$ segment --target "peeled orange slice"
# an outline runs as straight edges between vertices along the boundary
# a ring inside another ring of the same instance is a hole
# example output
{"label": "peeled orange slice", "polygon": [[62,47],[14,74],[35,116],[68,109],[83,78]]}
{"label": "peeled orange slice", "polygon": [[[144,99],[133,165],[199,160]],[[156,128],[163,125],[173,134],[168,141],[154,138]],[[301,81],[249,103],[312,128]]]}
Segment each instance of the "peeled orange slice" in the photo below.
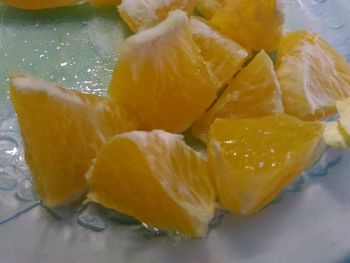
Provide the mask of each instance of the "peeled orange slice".
{"label": "peeled orange slice", "polygon": [[280,0],[235,0],[233,1],[227,1],[223,8],[219,9],[215,14],[211,20],[211,23],[227,36],[231,38],[247,48],[257,50],[263,49],[267,51],[271,51],[276,50],[284,31],[284,17],[282,1]]}
{"label": "peeled orange slice", "polygon": [[337,100],[346,98],[350,96],[350,66],[341,55],[340,55],[317,34],[307,31],[302,31],[289,32],[283,39],[280,45],[278,55],[276,62],[277,72],[281,87],[285,109],[286,113],[293,115],[301,119],[310,120],[321,118],[336,112],[335,104]]}
{"label": "peeled orange slice", "polygon": [[204,60],[201,56],[198,48],[193,41],[189,23],[186,13],[178,10],[171,13],[167,19],[153,28],[142,31],[130,37],[125,41],[108,90],[110,96],[116,99],[119,105],[138,120],[141,129],[146,130],[161,129],[173,132],[181,132],[187,129],[210,105],[216,97],[216,91],[205,66]]}
{"label": "peeled orange slice", "polygon": [[184,11],[191,15],[193,11],[195,4],[195,0],[134,0],[122,0],[118,8],[120,15],[129,26],[132,31],[135,32],[154,26],[163,20],[168,16],[169,12],[175,10],[179,9]]}
{"label": "peeled orange slice", "polygon": [[191,17],[190,22],[194,40],[200,49],[202,55],[205,60],[208,71],[218,91],[220,91],[223,86],[232,79],[234,75],[239,71],[250,56],[250,52],[242,47],[238,44],[224,36],[208,24],[206,20],[195,17]]}
{"label": "peeled orange slice", "polygon": [[207,19],[211,19],[218,10],[224,6],[224,4],[228,2],[230,0],[196,0],[196,7],[201,14]]}
{"label": "peeled orange slice", "polygon": [[322,122],[304,122],[288,115],[276,115],[255,119],[219,119],[211,126],[209,138],[208,153],[209,168],[214,180],[221,205],[226,209],[236,214],[245,215],[256,213],[270,202],[282,190],[305,169],[312,165],[317,158],[317,154],[323,144],[321,139],[323,130]]}
{"label": "peeled orange slice", "polygon": [[17,114],[24,143],[26,161],[30,167],[37,191],[46,206],[53,207],[61,205],[81,196],[87,189],[87,184],[84,176],[91,164],[93,158],[95,158],[98,150],[107,139],[118,133],[136,128],[127,116],[115,105],[111,99],[94,95],[83,94],[58,85],[52,84],[26,74],[17,74],[10,79],[10,92],[12,101]]}
{"label": "peeled orange slice", "polygon": [[280,88],[273,64],[269,56],[262,50],[251,62],[247,67],[246,67],[231,81],[226,89],[220,97],[215,103],[207,112],[203,114],[201,118],[194,123],[192,127],[192,133],[196,137],[206,143],[210,125],[218,118],[251,118],[271,115],[284,112],[283,111]]}
{"label": "peeled orange slice", "polygon": [[107,207],[132,216],[151,227],[155,227],[173,232],[179,231],[182,235],[201,236],[206,234],[208,224],[213,215],[215,197],[213,187],[209,179],[206,163],[198,154],[184,143],[181,136],[168,133],[158,130],[150,132],[140,132],[136,131],[115,136],[101,148],[94,165],[88,175],[90,191],[88,198]]}

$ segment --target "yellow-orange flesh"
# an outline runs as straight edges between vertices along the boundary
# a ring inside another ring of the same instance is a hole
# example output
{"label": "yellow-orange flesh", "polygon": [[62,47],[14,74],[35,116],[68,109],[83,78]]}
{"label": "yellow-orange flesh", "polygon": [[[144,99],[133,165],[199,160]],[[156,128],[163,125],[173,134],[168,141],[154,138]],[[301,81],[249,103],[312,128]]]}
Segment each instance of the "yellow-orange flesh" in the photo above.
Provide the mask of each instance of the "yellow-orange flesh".
{"label": "yellow-orange flesh", "polygon": [[219,119],[215,121],[210,130],[208,149],[208,159],[210,172],[215,184],[221,205],[230,212],[242,215],[249,215],[258,212],[277,196],[284,188],[304,170],[314,163],[322,146],[323,123],[319,122],[305,122],[288,115],[276,115],[254,119]]}
{"label": "yellow-orange flesh", "polygon": [[42,80],[25,74],[17,74],[10,79],[10,93],[12,102],[16,111],[24,143],[25,155],[26,160],[31,170],[37,192],[47,207],[55,207],[66,203],[81,196],[87,189],[87,184],[84,176],[100,148],[112,135],[137,128],[130,120],[114,103],[111,99],[94,95],[84,94]]}
{"label": "yellow-orange flesh", "polygon": [[215,197],[213,187],[209,179],[206,162],[193,150],[183,142],[182,136],[172,134],[158,130],[150,132],[133,132],[121,134],[116,136],[103,146],[97,157],[96,161],[88,175],[88,179],[90,190],[89,199],[104,206],[132,216],[151,227],[155,227],[172,232],[179,232],[183,235],[200,237],[206,234],[208,224],[213,215]]}

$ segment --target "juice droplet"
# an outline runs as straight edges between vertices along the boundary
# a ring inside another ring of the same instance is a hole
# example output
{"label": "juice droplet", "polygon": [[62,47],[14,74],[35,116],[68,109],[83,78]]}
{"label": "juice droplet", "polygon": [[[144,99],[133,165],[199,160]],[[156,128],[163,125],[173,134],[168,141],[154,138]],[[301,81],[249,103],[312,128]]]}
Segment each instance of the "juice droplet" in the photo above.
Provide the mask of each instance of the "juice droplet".
{"label": "juice droplet", "polygon": [[106,223],[99,217],[95,215],[88,214],[84,214],[78,217],[78,224],[84,227],[94,231],[100,232],[104,231],[106,227]]}
{"label": "juice droplet", "polygon": [[1,172],[0,175],[0,190],[7,191],[13,190],[17,185],[17,180],[14,178],[12,178],[5,173],[6,172]]}
{"label": "juice droplet", "polygon": [[34,201],[38,200],[38,199],[35,193],[32,185],[30,181],[25,179],[19,187],[15,194],[16,198],[21,201]]}

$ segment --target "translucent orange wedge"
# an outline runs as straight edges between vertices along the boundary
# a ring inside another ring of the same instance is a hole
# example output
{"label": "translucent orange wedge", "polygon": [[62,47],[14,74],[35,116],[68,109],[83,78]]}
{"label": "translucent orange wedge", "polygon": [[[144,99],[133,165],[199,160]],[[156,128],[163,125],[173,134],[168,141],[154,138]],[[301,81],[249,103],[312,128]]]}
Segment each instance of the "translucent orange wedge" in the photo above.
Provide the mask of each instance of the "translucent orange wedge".
{"label": "translucent orange wedge", "polygon": [[10,89],[11,99],[17,114],[24,143],[26,161],[30,167],[37,192],[43,200],[44,204],[49,207],[55,207],[69,202],[79,197],[87,191],[87,183],[84,176],[92,163],[92,159],[96,157],[97,152],[107,139],[116,134],[136,128],[127,116],[109,98],[80,93],[55,84],[49,83],[26,74],[15,74],[10,81]]}
{"label": "translucent orange wedge", "polygon": [[278,48],[278,45],[284,32],[284,18],[283,5],[281,0],[235,0],[233,1],[228,1],[222,8],[218,10],[212,18],[211,23],[223,33],[247,48],[254,50],[259,50],[272,51]]}
{"label": "translucent orange wedge", "polygon": [[245,62],[251,57],[251,53],[235,42],[228,38],[210,26],[206,20],[193,16],[190,20],[191,28],[194,40],[200,49],[202,57],[204,58],[210,76],[216,87],[218,92],[225,86],[242,67]]}
{"label": "translucent orange wedge", "polygon": [[134,0],[122,0],[118,8],[120,15],[129,26],[133,32],[137,32],[154,26],[166,18],[170,12],[178,9],[187,12],[188,16],[192,14],[195,4],[195,0]]}
{"label": "translucent orange wedge", "polygon": [[336,112],[336,101],[340,99],[344,99],[350,96],[350,64],[317,34],[304,30],[287,33],[281,42],[276,62],[277,72],[281,87],[285,109],[286,113],[293,115],[301,119],[308,120],[319,119],[332,114]]}
{"label": "translucent orange wedge", "polygon": [[208,132],[211,124],[218,118],[252,118],[272,115],[283,112],[282,102],[280,88],[274,66],[269,56],[262,50],[251,62],[248,66],[243,69],[229,84],[223,93],[211,108],[199,118],[199,120],[195,121],[192,127],[192,131],[193,135],[202,141],[207,143]]}
{"label": "translucent orange wedge", "polygon": [[161,129],[172,132],[182,132],[191,126],[192,122],[200,116],[210,105],[216,97],[216,90],[207,71],[204,61],[197,46],[193,40],[188,18],[185,12],[177,10],[171,13],[168,18],[153,28],[142,31],[128,38],[123,45],[119,59],[114,71],[108,92],[110,96],[116,99],[119,105],[138,121],[141,129],[146,130]]}
{"label": "translucent orange wedge", "polygon": [[314,163],[318,157],[318,153],[323,145],[322,138],[323,126],[322,122],[305,122],[288,115],[277,115],[253,119],[217,119],[210,129],[208,152],[209,169],[214,180],[221,205],[227,210],[240,215],[249,215],[258,212],[277,196],[283,189],[306,169]]}
{"label": "translucent orange wedge", "polygon": [[94,165],[90,171],[88,177],[90,190],[89,199],[104,206],[132,216],[151,227],[155,227],[172,232],[179,232],[183,235],[200,237],[206,234],[208,224],[213,215],[215,199],[214,190],[209,178],[206,162],[193,150],[184,143],[181,136],[168,133],[158,130],[150,132],[131,132],[115,136],[106,144],[102,148],[98,155]]}

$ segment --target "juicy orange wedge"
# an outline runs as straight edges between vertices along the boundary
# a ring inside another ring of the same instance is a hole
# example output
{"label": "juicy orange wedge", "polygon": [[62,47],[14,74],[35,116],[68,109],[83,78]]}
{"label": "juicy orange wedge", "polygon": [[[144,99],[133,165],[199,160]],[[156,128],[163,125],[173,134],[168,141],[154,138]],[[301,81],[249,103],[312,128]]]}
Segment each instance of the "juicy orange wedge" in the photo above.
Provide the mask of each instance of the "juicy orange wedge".
{"label": "juicy orange wedge", "polygon": [[210,129],[208,152],[209,169],[214,180],[221,205],[227,210],[240,215],[248,215],[258,212],[277,196],[292,180],[299,176],[302,171],[314,163],[323,144],[322,139],[323,126],[321,122],[304,122],[288,115],[277,115],[254,119],[217,119]]}
{"label": "juicy orange wedge", "polygon": [[259,50],[263,49],[267,51],[271,51],[276,50],[284,31],[284,17],[282,1],[280,0],[235,0],[233,1],[228,1],[222,8],[217,11],[211,20],[211,23],[227,36],[231,38],[247,48],[254,50]]}
{"label": "juicy orange wedge", "polygon": [[208,224],[214,213],[215,199],[214,190],[209,178],[206,163],[197,153],[184,143],[181,136],[168,133],[158,130],[150,132],[133,132],[117,135],[102,147],[93,166],[88,175],[90,191],[88,198],[93,201],[126,214],[132,216],[151,227],[155,227],[172,232],[179,232],[184,235],[201,237],[206,234]]}
{"label": "juicy orange wedge", "polygon": [[336,112],[336,101],[340,99],[344,99],[350,96],[350,64],[317,34],[307,31],[302,30],[288,33],[281,42],[276,62],[277,72],[281,87],[285,109],[286,113],[293,115],[301,119],[310,120],[319,119],[332,114]]}
{"label": "juicy orange wedge", "polygon": [[100,147],[113,135],[136,128],[127,116],[109,98],[80,93],[55,84],[49,83],[26,74],[17,74],[10,79],[10,89],[11,99],[17,114],[24,143],[26,161],[30,167],[37,192],[43,200],[44,204],[49,207],[55,207],[66,203],[79,197],[87,191],[87,183],[84,176],[91,165]]}
{"label": "juicy orange wedge", "polygon": [[138,0],[122,0],[118,8],[120,15],[129,26],[132,31],[135,32],[154,26],[166,18],[170,12],[178,9],[187,12],[189,16],[192,14],[195,4],[195,0],[144,0],[140,1]]}
{"label": "juicy orange wedge", "polygon": [[274,66],[269,56],[262,50],[251,62],[248,66],[243,69],[229,84],[223,93],[211,108],[198,120],[193,124],[192,129],[193,135],[202,141],[206,143],[210,126],[217,118],[252,118],[273,115],[277,113],[282,113],[283,109],[280,88]]}
{"label": "juicy orange wedge", "polygon": [[120,106],[137,119],[141,129],[146,130],[161,129],[172,132],[182,132],[191,126],[192,122],[200,116],[210,105],[216,97],[216,90],[207,71],[204,61],[197,46],[193,40],[188,18],[185,12],[179,10],[171,13],[168,18],[153,28],[142,31],[130,37],[125,41],[108,90],[110,96],[116,99]]}
{"label": "juicy orange wedge", "polygon": [[191,17],[190,22],[193,38],[200,49],[202,57],[204,58],[210,76],[216,87],[218,92],[225,86],[242,67],[250,56],[250,52],[235,42],[225,36],[213,28],[206,20],[195,17]]}

